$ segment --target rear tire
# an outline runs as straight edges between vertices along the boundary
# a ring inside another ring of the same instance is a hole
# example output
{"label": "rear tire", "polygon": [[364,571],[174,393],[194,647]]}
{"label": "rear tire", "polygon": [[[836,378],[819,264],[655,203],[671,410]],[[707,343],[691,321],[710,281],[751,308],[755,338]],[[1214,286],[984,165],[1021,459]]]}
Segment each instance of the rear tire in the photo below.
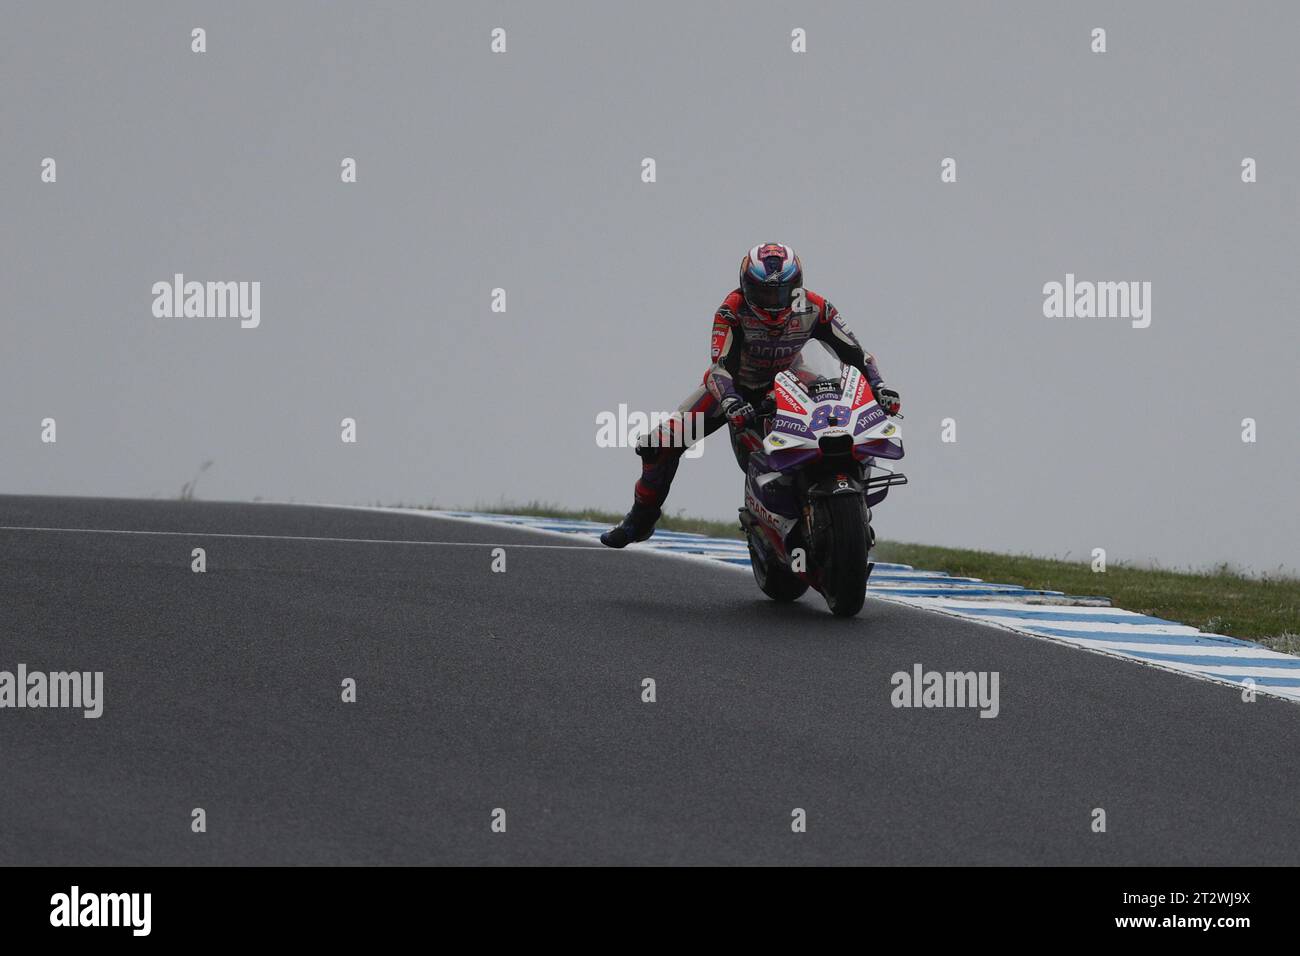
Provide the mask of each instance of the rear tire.
{"label": "rear tire", "polygon": [[839,617],[851,617],[858,613],[865,602],[869,550],[864,502],[859,494],[830,495],[818,507],[818,515],[824,524],[819,530],[824,537],[824,596],[832,613]]}
{"label": "rear tire", "polygon": [[747,543],[751,560],[751,566],[755,580],[761,591],[774,601],[785,603],[793,602],[805,593],[809,585],[786,567],[775,561],[766,561],[757,550],[752,539],[752,533],[747,533]]}

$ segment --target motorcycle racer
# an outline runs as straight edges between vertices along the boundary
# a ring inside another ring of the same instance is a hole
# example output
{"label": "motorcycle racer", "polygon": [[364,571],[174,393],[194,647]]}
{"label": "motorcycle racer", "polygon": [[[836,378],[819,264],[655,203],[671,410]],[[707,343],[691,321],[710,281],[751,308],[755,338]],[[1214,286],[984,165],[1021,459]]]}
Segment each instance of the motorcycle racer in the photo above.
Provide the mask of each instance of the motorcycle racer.
{"label": "motorcycle racer", "polygon": [[742,260],[738,287],[726,296],[714,316],[711,344],[712,363],[699,386],[679,405],[678,414],[637,442],[636,453],[642,460],[642,473],[634,488],[634,504],[621,523],[600,536],[602,543],[615,549],[650,538],[687,445],[683,433],[683,416],[701,415],[704,427],[694,433],[698,440],[728,423],[735,432],[756,418],[755,406],[761,403],[773,386],[774,376],[792,366],[806,342],[814,338],[826,344],[843,364],[858,368],[866,376],[876,400],[889,415],[897,415],[901,407],[898,391],[886,386],[875,362],[841,320],[836,308],[822,296],[803,287],[802,263],[791,247],[778,242],[755,245]]}

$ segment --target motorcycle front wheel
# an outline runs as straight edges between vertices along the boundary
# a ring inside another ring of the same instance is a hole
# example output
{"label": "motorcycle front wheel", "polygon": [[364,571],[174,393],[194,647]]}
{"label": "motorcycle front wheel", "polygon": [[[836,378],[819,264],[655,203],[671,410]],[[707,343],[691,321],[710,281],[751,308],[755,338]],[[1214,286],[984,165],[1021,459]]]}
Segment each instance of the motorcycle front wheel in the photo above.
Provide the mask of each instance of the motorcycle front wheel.
{"label": "motorcycle front wheel", "polygon": [[849,617],[856,615],[864,605],[869,553],[865,506],[860,494],[832,495],[820,500],[815,507],[816,532],[820,538],[823,574],[823,594],[834,616]]}

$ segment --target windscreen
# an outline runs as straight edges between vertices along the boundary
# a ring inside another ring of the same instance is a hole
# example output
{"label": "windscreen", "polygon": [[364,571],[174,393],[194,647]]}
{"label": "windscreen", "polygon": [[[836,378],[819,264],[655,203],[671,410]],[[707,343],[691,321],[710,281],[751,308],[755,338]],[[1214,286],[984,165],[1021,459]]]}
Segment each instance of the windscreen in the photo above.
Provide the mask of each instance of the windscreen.
{"label": "windscreen", "polygon": [[832,351],[820,341],[809,340],[804,346],[789,369],[806,388],[814,381],[820,378],[829,379],[838,383],[841,375],[842,365]]}

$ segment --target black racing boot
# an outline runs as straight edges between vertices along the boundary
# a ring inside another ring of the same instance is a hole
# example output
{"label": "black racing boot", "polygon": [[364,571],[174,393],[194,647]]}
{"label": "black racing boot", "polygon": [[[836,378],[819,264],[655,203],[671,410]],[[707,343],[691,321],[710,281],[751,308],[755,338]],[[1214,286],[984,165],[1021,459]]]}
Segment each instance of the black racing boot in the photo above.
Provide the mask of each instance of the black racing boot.
{"label": "black racing boot", "polygon": [[603,544],[612,548],[621,549],[631,543],[645,541],[654,533],[654,526],[661,514],[660,508],[637,502],[619,525],[601,534],[600,539]]}

